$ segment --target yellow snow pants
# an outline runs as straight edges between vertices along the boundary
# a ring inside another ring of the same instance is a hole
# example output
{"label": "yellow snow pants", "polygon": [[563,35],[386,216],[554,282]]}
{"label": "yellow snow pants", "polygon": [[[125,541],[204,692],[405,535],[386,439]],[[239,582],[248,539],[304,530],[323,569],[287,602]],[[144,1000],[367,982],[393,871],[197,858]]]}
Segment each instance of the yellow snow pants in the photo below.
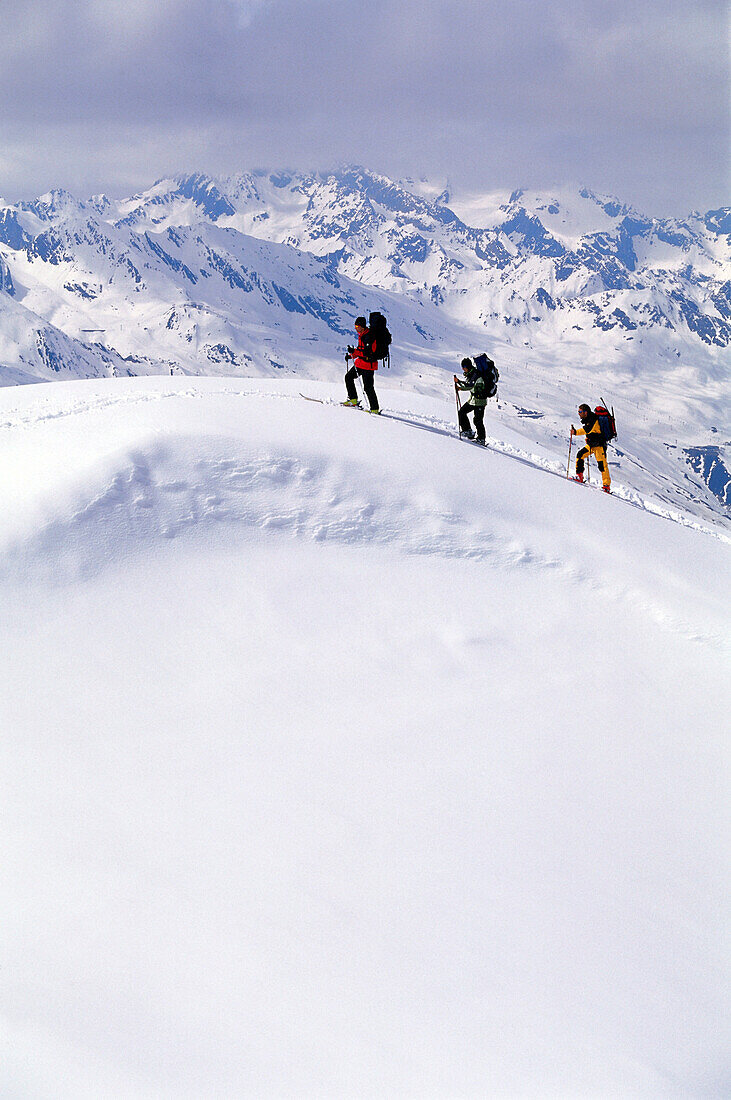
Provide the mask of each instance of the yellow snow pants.
{"label": "yellow snow pants", "polygon": [[610,488],[611,482],[605,448],[603,446],[595,447],[584,446],[578,452],[576,462],[576,473],[583,473],[584,469],[585,459],[589,456],[593,456],[597,463],[598,468],[601,474],[603,487]]}

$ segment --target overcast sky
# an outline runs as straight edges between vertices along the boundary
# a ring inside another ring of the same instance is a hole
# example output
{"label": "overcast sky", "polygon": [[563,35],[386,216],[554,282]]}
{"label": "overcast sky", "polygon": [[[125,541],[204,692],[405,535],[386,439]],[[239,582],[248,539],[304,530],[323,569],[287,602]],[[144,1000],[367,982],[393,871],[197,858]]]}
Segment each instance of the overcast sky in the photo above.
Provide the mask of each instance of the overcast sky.
{"label": "overcast sky", "polygon": [[455,190],[540,189],[579,183],[614,194],[657,216],[729,205],[729,7],[726,0],[415,0],[0,0],[0,194],[11,202],[62,185],[82,197],[101,190],[118,197],[149,186],[158,177],[185,171],[228,173],[257,167],[318,169],[354,162],[393,176],[448,178]]}

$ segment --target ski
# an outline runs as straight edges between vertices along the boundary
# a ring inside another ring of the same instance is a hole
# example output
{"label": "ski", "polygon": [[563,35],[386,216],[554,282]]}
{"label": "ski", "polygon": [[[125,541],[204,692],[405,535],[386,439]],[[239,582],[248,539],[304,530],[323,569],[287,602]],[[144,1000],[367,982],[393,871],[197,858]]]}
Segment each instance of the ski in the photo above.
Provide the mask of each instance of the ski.
{"label": "ski", "polygon": [[382,410],[372,410],[359,403],[354,405],[347,401],[340,402],[341,406],[360,410],[361,411],[370,415],[388,415],[382,413]]}
{"label": "ski", "polygon": [[[368,413],[372,411],[359,404],[357,405],[350,405],[347,401],[339,402],[335,402],[321,399],[299,392],[299,396],[306,400],[335,407],[336,406],[352,408]],[[380,410],[378,415],[387,416],[389,415]]]}
{"label": "ski", "polygon": [[603,491],[607,495],[611,495],[611,488],[608,489],[601,485],[593,485],[588,481],[581,481],[576,477],[568,477],[566,480],[583,486],[591,489]]}

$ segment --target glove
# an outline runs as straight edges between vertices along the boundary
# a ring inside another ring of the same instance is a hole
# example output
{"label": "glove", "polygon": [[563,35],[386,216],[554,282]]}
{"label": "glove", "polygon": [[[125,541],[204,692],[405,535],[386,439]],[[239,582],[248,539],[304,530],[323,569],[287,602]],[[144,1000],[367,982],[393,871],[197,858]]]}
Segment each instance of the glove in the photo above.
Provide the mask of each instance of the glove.
{"label": "glove", "polygon": [[575,434],[575,429],[572,423],[571,428],[571,436],[573,437]]}
{"label": "glove", "polygon": [[346,352],[345,357],[345,361],[346,363],[349,362],[350,358],[350,354]]}
{"label": "glove", "polygon": [[353,346],[347,346],[347,351],[351,357],[353,355],[355,350]]}

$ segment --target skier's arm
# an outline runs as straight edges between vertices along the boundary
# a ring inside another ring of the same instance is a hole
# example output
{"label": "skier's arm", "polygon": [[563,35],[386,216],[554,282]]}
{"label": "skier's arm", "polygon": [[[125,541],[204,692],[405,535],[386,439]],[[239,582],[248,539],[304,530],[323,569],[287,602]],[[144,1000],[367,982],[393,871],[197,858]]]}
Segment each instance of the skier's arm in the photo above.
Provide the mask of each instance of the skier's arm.
{"label": "skier's arm", "polygon": [[373,344],[369,335],[362,333],[359,335],[358,346],[354,351],[352,356],[356,365],[359,361],[366,363],[371,363],[375,361],[375,357],[373,354]]}

